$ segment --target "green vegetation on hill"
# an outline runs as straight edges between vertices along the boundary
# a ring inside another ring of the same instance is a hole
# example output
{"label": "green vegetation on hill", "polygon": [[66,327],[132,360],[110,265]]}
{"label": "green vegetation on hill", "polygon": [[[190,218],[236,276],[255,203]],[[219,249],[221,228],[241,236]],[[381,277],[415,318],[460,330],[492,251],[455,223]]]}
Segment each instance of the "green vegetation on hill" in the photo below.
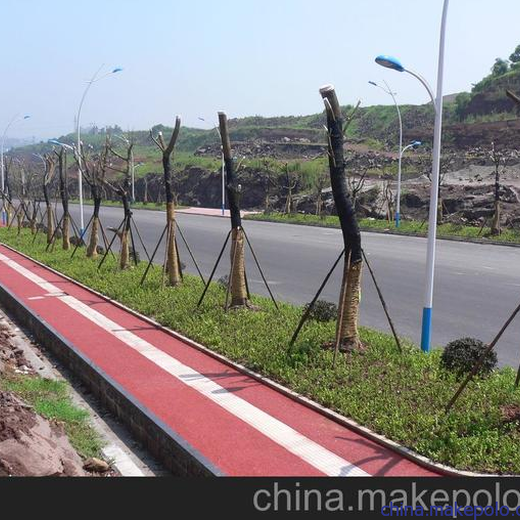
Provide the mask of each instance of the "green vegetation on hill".
{"label": "green vegetation on hill", "polygon": [[[444,108],[444,119],[446,127],[459,122],[466,124],[506,120],[515,117],[514,107],[505,95],[506,88],[520,93],[520,45],[507,60],[497,58],[490,74],[474,85],[471,92],[463,92],[455,96],[447,96]],[[325,143],[324,127],[325,119],[324,112],[309,115],[269,117],[255,116],[230,119],[230,136],[233,143],[251,142],[257,139],[273,142],[282,142],[287,136],[295,147],[300,142]],[[363,142],[375,150],[380,150],[389,144],[395,146],[398,138],[396,130],[397,117],[394,105],[378,105],[365,107],[361,106],[348,130],[348,138],[354,142]],[[197,149],[210,146],[218,150],[219,136],[215,128],[207,130],[187,127],[183,127],[177,145],[176,166],[180,168],[195,166],[206,169],[218,169],[218,153],[212,158],[192,156]],[[136,145],[136,158],[144,164],[138,171],[138,175],[161,170],[158,151],[150,140],[148,129],[131,133]],[[404,126],[409,134],[415,129],[427,129],[433,125],[434,111],[432,103],[421,105],[400,105]],[[83,133],[83,141],[97,148],[101,147],[105,139],[105,130],[94,129]],[[44,153],[52,148],[47,142],[15,149],[17,154]],[[161,131],[168,135],[173,128],[158,123],[153,128],[154,133]],[[72,144],[75,140],[75,133],[58,137],[60,141]],[[117,127],[107,129],[114,134],[121,133],[121,128]],[[350,113],[353,107],[348,105],[343,108],[344,115]]]}

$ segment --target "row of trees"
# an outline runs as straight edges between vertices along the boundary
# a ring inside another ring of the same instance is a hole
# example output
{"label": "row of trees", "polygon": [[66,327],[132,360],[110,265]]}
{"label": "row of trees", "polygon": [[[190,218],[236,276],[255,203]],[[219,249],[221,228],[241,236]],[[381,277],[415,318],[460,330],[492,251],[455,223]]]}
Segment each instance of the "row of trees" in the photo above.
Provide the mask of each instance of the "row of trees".
{"label": "row of trees", "polygon": [[[104,259],[110,248],[99,216],[103,197],[108,192],[117,194],[123,204],[123,222],[115,231],[120,240],[118,269],[130,268],[131,215],[130,184],[134,145],[131,138],[125,140],[123,150],[114,148],[111,138],[107,136],[104,144],[98,151],[82,144],[79,149],[71,146],[76,168],[81,168],[84,180],[88,184],[94,205],[92,217],[87,226],[89,232],[88,241],[84,245],[69,211],[69,169],[67,165],[67,146],[59,146],[43,156],[44,171],[32,175],[30,180],[38,180],[39,188],[32,187],[31,197],[27,191],[27,179],[23,178],[21,190],[17,190],[18,208],[8,192],[2,194],[7,204],[15,211],[23,210],[34,234],[45,227],[47,248],[53,247],[59,232],[62,237],[62,248],[67,251],[71,246],[71,228],[74,233],[76,248],[85,245],[85,255],[90,258],[97,257],[101,231],[106,249]],[[359,347],[358,320],[361,285],[362,260],[361,239],[345,172],[345,162],[343,153],[344,137],[348,122],[344,124],[343,116],[333,87],[327,86],[320,90],[325,106],[327,121],[329,176],[335,203],[340,220],[344,242],[344,265],[337,322],[336,349],[354,349]],[[240,203],[242,187],[238,181],[236,173],[240,167],[233,156],[226,113],[219,112],[218,117],[226,179],[226,193],[230,210],[230,272],[228,288],[231,298],[231,308],[252,308],[247,283],[245,245],[252,247],[242,225]],[[181,265],[176,237],[175,196],[172,186],[172,159],[182,123],[178,116],[171,136],[167,140],[161,132],[150,132],[150,137],[161,153],[163,172],[163,185],[166,202],[166,254],[163,268],[170,286],[175,287],[182,283]],[[292,212],[292,190],[296,187],[290,164],[286,164],[283,177],[284,186],[287,191],[286,212]],[[56,208],[52,198],[57,186],[63,214],[57,221]],[[29,214],[27,210],[32,195],[31,208],[37,208],[42,197],[46,213],[40,212],[40,225],[37,225],[38,209]],[[320,197],[326,181],[322,175],[318,181]]]}

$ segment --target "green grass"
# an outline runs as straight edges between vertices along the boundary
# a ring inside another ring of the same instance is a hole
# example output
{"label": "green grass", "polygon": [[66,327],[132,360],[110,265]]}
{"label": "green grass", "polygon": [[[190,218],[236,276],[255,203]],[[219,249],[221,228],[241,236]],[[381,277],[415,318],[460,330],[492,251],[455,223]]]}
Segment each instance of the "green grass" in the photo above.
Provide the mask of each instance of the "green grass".
{"label": "green grass", "polygon": [[[437,232],[438,238],[457,238],[461,240],[470,240],[474,241],[508,243],[520,244],[520,230],[514,229],[503,229],[502,234],[498,236],[490,236],[490,227],[479,228],[479,227],[448,223],[438,225]],[[262,213],[247,215],[245,219],[261,221],[326,227],[339,228],[339,220],[337,216],[326,216],[322,218],[315,215],[298,213],[289,215],[274,212],[267,214]],[[394,222],[390,223],[386,220],[360,219],[359,224],[362,231],[375,231],[418,236],[427,236],[428,222],[402,220],[399,229],[395,228]]]}
{"label": "green grass", "polygon": [[[281,302],[279,312],[268,299],[254,296],[254,303],[262,309],[258,312],[242,311],[223,313],[225,291],[219,284],[213,284],[201,309],[196,308],[202,289],[201,280],[185,275],[185,283],[177,288],[162,287],[160,268],[153,269],[144,287],[138,285],[145,265],[120,272],[112,259],[99,271],[95,261],[86,260],[80,253],[71,261],[70,253],[56,249],[53,254],[44,252],[44,236],[33,243],[28,229],[17,238],[15,230],[0,229],[1,240],[58,270],[205,345],[213,350],[247,366],[328,407],[432,459],[461,469],[487,472],[520,473],[520,421],[504,422],[501,415],[502,406],[520,406],[520,391],[514,388],[515,373],[511,367],[496,371],[489,378],[476,380],[470,384],[449,416],[444,415],[443,408],[458,386],[456,378],[441,367],[439,349],[427,356],[406,341],[404,354],[399,354],[391,337],[379,331],[361,328],[361,337],[367,348],[365,352],[341,358],[335,369],[332,368],[332,353],[320,346],[334,338],[334,323],[312,322],[306,325],[293,349],[288,349],[289,339],[302,313],[302,308]],[[323,273],[316,272],[316,280],[301,281],[315,287]]]}
{"label": "green grass", "polygon": [[18,395],[33,407],[37,413],[50,420],[62,425],[72,445],[83,458],[95,456],[101,457],[102,442],[96,431],[90,426],[88,412],[79,408],[72,402],[69,392],[69,388],[67,382],[48,379],[35,376],[17,375],[12,374],[0,379],[0,386],[3,390],[10,391]]}

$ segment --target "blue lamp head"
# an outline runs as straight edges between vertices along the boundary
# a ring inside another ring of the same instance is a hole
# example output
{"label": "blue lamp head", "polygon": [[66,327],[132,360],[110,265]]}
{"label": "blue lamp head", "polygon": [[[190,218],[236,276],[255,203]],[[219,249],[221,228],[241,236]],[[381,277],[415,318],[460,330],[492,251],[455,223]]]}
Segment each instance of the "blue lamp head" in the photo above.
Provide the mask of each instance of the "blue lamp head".
{"label": "blue lamp head", "polygon": [[117,67],[113,69],[112,72],[113,73],[117,73],[122,71],[124,69],[120,67]]}
{"label": "blue lamp head", "polygon": [[415,140],[417,141],[413,141],[412,144],[413,148],[416,148],[422,146],[422,143],[423,142]]}
{"label": "blue lamp head", "polygon": [[399,72],[404,72],[405,68],[398,59],[391,56],[385,55],[380,55],[376,57],[375,62],[383,67],[395,70]]}
{"label": "blue lamp head", "polygon": [[58,140],[52,139],[50,139],[49,138],[48,143],[56,145],[61,146],[61,144]]}

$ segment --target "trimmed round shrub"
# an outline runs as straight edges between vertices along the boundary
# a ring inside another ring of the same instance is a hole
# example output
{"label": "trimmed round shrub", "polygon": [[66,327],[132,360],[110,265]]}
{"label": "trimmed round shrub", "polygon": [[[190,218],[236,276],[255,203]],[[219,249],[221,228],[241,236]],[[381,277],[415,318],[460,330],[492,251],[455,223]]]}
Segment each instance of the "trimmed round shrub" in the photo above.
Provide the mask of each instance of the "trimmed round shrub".
{"label": "trimmed round shrub", "polygon": [[[336,304],[323,300],[317,300],[309,316],[309,319],[322,322],[327,322],[332,321],[336,319],[338,310]],[[311,303],[307,303],[304,308],[304,311],[307,311]]]}
{"label": "trimmed round shrub", "polygon": [[[468,337],[455,340],[447,344],[441,356],[441,365],[448,370],[462,374],[469,373],[473,368],[488,346],[478,339]],[[493,349],[485,359],[479,371],[479,375],[487,375],[495,368],[498,362],[496,353]]]}

